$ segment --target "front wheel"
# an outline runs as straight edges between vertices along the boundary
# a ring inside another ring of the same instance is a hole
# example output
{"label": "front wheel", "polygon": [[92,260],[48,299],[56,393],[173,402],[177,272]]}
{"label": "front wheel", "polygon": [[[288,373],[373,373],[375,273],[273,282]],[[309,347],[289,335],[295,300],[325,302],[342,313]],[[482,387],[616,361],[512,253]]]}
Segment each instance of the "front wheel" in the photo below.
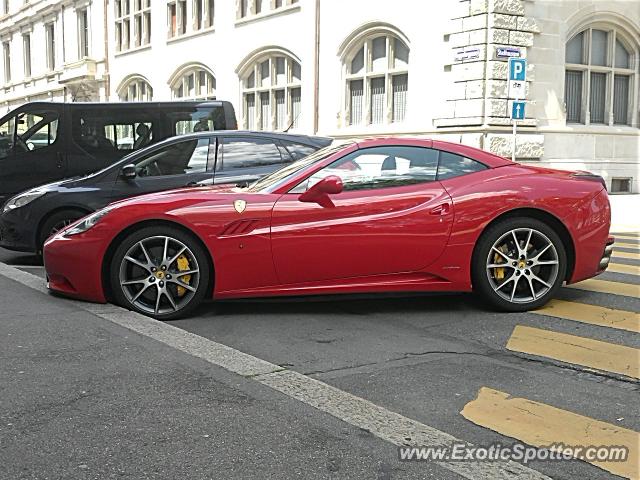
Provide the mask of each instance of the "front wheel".
{"label": "front wheel", "polygon": [[211,272],[204,249],[192,236],[182,230],[170,227],[159,226],[145,228],[131,234],[118,246],[111,261],[109,274],[112,291],[118,304],[122,306],[160,320],[170,320],[185,316],[196,308],[203,300],[207,291]]}
{"label": "front wheel", "polygon": [[476,248],[473,261],[473,289],[492,305],[504,311],[521,312],[537,308],[547,303],[555,294],[561,286],[566,276],[567,260],[564,245],[554,230],[546,224],[538,220],[529,218],[514,218],[499,223],[489,228],[481,237]]}

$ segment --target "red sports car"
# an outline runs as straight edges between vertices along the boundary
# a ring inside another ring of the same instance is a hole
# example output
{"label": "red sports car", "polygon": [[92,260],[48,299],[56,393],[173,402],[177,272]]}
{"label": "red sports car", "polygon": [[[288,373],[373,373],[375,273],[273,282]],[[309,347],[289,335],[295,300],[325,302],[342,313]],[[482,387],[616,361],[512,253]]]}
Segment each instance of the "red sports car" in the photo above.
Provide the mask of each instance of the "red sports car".
{"label": "red sports car", "polygon": [[164,321],[186,315],[205,299],[374,292],[475,291],[497,308],[509,311],[523,311],[541,306],[553,296],[564,282],[571,283],[592,277],[606,269],[611,253],[610,208],[603,178],[584,172],[567,172],[521,165],[472,147],[435,140],[387,138],[329,146],[242,189],[191,188],[141,196],[113,204],[69,226],[47,241],[43,252],[50,290],[99,303],[109,301]]}

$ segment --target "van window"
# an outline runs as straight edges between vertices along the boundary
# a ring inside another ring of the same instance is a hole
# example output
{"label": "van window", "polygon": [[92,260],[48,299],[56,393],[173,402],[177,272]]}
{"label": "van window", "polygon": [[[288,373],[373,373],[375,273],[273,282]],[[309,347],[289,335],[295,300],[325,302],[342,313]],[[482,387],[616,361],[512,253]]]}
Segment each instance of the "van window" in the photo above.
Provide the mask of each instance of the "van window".
{"label": "van window", "polygon": [[20,113],[17,118],[16,139],[16,149],[21,148],[31,150],[36,150],[48,147],[54,143],[58,136],[59,115],[55,112],[40,111],[36,113],[30,112]]}
{"label": "van window", "polygon": [[18,153],[45,148],[53,144],[56,140],[58,136],[59,116],[57,112],[51,111],[39,111],[37,112],[23,112],[9,118],[0,127],[0,158],[7,158],[14,150]]}
{"label": "van window", "polygon": [[224,110],[223,106],[211,106],[209,107],[201,107],[185,108],[184,111],[172,113],[169,116],[172,122],[174,135],[180,135],[189,133],[206,131],[223,130],[227,129]]}
{"label": "van window", "polygon": [[154,141],[153,137],[155,118],[151,113],[143,109],[139,110],[107,109],[99,110],[95,109],[74,111],[72,121],[73,125],[72,134],[74,141],[81,147],[89,152],[117,158],[131,151],[146,147]]}
{"label": "van window", "polygon": [[0,126],[0,159],[3,159],[9,157],[13,148],[14,135],[15,131],[15,116],[12,116],[3,122]]}

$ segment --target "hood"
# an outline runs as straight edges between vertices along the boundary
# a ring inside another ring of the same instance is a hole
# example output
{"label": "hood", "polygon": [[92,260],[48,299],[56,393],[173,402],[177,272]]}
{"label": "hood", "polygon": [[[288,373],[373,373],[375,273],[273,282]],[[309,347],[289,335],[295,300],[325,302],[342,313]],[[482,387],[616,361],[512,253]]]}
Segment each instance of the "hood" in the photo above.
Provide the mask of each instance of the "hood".
{"label": "hood", "polygon": [[194,187],[188,187],[145,194],[117,201],[111,203],[107,208],[115,208],[144,203],[160,203],[164,204],[173,202],[180,203],[184,203],[204,201],[214,201],[220,198],[227,198],[230,194],[237,195],[245,190],[231,185],[218,185],[216,186]]}

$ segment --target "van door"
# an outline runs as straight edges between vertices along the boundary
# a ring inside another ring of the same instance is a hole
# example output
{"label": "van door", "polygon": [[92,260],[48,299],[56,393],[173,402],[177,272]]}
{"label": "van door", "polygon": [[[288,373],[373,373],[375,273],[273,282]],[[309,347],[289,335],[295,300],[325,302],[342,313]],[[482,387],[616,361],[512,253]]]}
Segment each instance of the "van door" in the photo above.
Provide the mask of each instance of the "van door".
{"label": "van door", "polygon": [[0,129],[0,197],[4,198],[38,185],[64,178],[67,174],[67,168],[65,152],[65,140],[62,125],[62,107],[58,105],[43,106],[42,104],[24,106],[11,116],[3,120]]}
{"label": "van door", "polygon": [[109,104],[107,105],[94,105],[70,106],[71,116],[71,140],[69,144],[69,165],[70,175],[75,175],[93,172],[103,168],[119,160],[126,155],[158,141],[160,127],[157,113],[154,108],[147,106],[117,105]]}

